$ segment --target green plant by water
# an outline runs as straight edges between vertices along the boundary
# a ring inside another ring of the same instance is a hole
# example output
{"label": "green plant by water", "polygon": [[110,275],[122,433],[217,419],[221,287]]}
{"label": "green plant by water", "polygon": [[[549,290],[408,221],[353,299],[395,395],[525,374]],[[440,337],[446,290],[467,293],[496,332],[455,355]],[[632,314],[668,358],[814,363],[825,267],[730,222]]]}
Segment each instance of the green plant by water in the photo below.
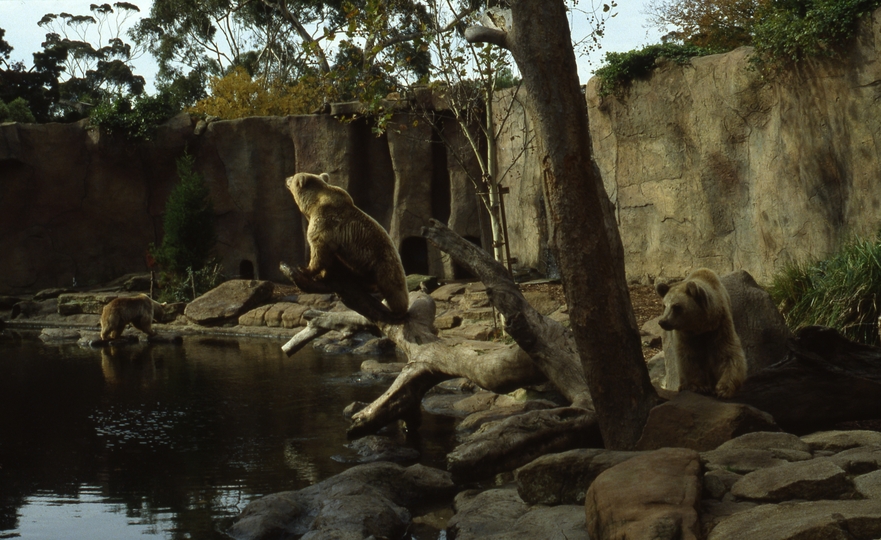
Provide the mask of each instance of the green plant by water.
{"label": "green plant by water", "polygon": [[209,189],[202,175],[195,170],[194,157],[185,153],[177,162],[177,172],[180,180],[169,195],[163,216],[164,237],[160,246],[151,245],[149,250],[161,270],[159,297],[161,301],[190,301],[219,284],[222,280],[221,266],[215,252],[217,237],[214,226],[214,211],[209,196]]}

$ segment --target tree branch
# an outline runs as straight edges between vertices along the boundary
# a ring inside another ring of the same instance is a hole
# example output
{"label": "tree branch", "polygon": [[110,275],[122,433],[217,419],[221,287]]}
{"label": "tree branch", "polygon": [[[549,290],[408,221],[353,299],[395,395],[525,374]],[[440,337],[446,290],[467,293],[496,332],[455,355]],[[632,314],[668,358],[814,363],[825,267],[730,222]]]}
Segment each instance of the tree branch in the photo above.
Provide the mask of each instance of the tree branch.
{"label": "tree branch", "polygon": [[429,227],[423,228],[422,235],[479,278],[487,286],[487,294],[493,304],[504,315],[506,331],[544,374],[574,406],[592,408],[592,404],[581,362],[571,332],[558,322],[541,315],[529,304],[502,264],[496,261],[485,251],[457,235],[439,221],[432,219]]}

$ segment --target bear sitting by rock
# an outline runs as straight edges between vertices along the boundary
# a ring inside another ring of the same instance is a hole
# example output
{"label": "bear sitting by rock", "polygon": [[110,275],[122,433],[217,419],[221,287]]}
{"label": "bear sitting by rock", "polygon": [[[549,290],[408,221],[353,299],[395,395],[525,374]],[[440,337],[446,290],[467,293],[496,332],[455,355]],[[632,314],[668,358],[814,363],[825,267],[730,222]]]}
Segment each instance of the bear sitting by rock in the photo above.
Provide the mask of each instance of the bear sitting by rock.
{"label": "bear sitting by rock", "polygon": [[155,336],[156,332],[152,328],[153,318],[161,318],[164,313],[164,304],[160,304],[144,294],[131,297],[118,297],[111,301],[103,308],[100,322],[101,326],[100,338],[105,341],[120,338],[128,322],[149,336]]}
{"label": "bear sitting by rock", "polygon": [[658,323],[664,331],[665,364],[668,370],[668,381],[675,380],[674,371],[679,373],[679,390],[686,390],[728,398],[734,395],[747,377],[747,362],[733,322],[729,295],[716,273],[709,269],[704,268],[693,271],[684,281],[671,285],[660,283],[655,288],[664,301],[664,312]]}

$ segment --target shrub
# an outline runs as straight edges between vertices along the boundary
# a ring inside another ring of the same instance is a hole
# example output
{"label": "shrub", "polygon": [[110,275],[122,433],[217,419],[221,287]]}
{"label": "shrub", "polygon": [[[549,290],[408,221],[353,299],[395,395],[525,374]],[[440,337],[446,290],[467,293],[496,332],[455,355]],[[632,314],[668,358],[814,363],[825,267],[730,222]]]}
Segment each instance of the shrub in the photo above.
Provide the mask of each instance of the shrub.
{"label": "shrub", "polygon": [[126,98],[121,98],[110,101],[103,101],[92,110],[90,114],[91,125],[99,128],[108,133],[138,140],[151,140],[156,128],[176,114],[182,109],[176,97],[170,93],[162,92],[155,96],[145,96],[137,98],[133,101]]}
{"label": "shrub", "polygon": [[336,94],[331,83],[318,77],[304,76],[297,83],[285,86],[277,85],[266,85],[264,78],[253,79],[243,67],[237,67],[224,77],[211,79],[210,85],[210,96],[197,102],[189,111],[195,114],[211,115],[226,119],[232,119],[253,116],[281,116],[303,114],[308,114],[319,108],[327,100],[333,100]]}
{"label": "shrub", "polygon": [[753,59],[760,67],[779,67],[812,56],[833,56],[840,45],[853,35],[859,19],[881,5],[881,0],[777,0],[762,3],[756,14],[756,22],[753,28],[753,44],[757,50]]}
{"label": "shrub", "polygon": [[19,97],[6,104],[0,101],[0,122],[8,122],[35,123],[36,121],[34,116],[29,108],[27,101]]}
{"label": "shrub", "polygon": [[869,239],[856,238],[842,246],[840,250],[826,260],[791,264],[787,266],[773,278],[769,292],[781,311],[790,327],[795,328],[812,325],[820,325],[834,328],[850,339],[867,344],[879,344],[878,318],[881,313],[881,231],[875,238]]}
{"label": "shrub", "polygon": [[186,154],[177,160],[178,175],[180,180],[169,196],[163,217],[164,235],[160,247],[150,246],[150,252],[162,270],[161,280],[164,300],[191,300],[218,284],[221,279],[219,265],[214,254],[217,238],[214,226],[214,212],[209,196],[209,189],[202,176],[195,171],[193,156]]}
{"label": "shrub", "polygon": [[719,53],[719,50],[675,43],[666,43],[647,46],[640,49],[622,53],[614,52],[606,52],[604,66],[596,70],[595,74],[600,80],[599,96],[604,96],[620,92],[633,80],[648,77],[654,68],[658,58],[665,58],[679,64],[687,64],[693,57]]}

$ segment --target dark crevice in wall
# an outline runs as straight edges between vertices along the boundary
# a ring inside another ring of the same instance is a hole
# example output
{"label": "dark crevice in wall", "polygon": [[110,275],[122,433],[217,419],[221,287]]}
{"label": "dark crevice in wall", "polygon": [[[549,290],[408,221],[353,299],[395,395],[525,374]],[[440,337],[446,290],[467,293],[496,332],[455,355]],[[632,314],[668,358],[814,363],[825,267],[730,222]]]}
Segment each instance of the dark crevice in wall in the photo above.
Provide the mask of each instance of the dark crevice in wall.
{"label": "dark crevice in wall", "polygon": [[414,274],[429,275],[430,271],[427,239],[420,237],[407,237],[401,242],[400,253],[406,275]]}
{"label": "dark crevice in wall", "polygon": [[[432,217],[444,223],[448,223],[451,213],[451,185],[449,171],[447,164],[447,149],[438,130],[432,130],[431,148],[432,152],[432,170],[431,193]],[[446,123],[439,123],[443,127]]]}

